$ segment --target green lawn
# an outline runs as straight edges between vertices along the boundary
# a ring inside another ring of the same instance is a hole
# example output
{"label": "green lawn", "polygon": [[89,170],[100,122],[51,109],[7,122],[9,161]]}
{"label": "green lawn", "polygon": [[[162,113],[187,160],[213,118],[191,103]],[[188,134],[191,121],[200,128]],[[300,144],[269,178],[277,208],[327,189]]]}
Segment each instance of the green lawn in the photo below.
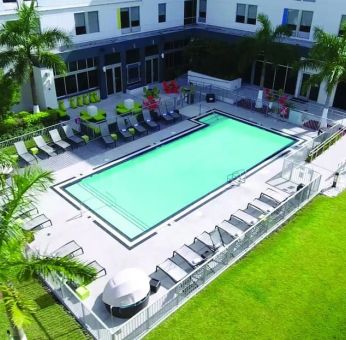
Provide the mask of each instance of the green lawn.
{"label": "green lawn", "polygon": [[[25,283],[20,287],[20,291],[24,294],[31,297],[36,303],[38,308],[37,312],[33,315],[33,320],[31,324],[25,328],[26,333],[29,340],[78,340],[91,339],[91,337],[84,332],[72,316],[68,314],[64,308],[54,300],[52,296],[43,288],[41,284],[36,281],[33,281],[29,283]],[[6,339],[6,330],[9,329],[3,302],[0,299],[0,339]]]}
{"label": "green lawn", "polygon": [[229,269],[147,336],[147,340],[158,339],[289,339],[346,339],[346,193],[334,199],[318,197],[281,230],[263,242],[245,258]]}

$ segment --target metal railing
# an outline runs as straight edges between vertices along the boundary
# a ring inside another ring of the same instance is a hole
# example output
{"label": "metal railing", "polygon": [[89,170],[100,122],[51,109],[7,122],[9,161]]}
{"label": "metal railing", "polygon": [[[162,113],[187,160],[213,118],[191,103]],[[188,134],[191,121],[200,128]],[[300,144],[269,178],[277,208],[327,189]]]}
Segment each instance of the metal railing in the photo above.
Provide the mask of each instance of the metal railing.
{"label": "metal railing", "polygon": [[279,206],[271,213],[247,230],[246,232],[216,253],[202,265],[197,268],[184,279],[169,290],[157,300],[131,318],[116,329],[111,329],[90,309],[81,301],[67,284],[56,278],[52,278],[45,280],[59,300],[68,307],[82,325],[97,339],[112,340],[135,339],[143,335],[150,330],[214,279],[226,269],[237,261],[253,248],[258,243],[278,228],[307,203],[316,196],[319,192],[321,177],[318,173],[312,172],[311,180],[307,184]]}
{"label": "metal railing", "polygon": [[318,145],[313,148],[309,153],[307,157],[307,161],[311,161],[317,157],[322,153],[328,149],[329,147],[346,134],[346,127],[343,127],[339,126],[339,129],[334,133]]}
{"label": "metal railing", "polygon": [[119,340],[124,339],[134,339],[146,333],[179,307],[227,268],[233,264],[243,256],[262,240],[278,228],[293,215],[314,197],[319,193],[320,182],[321,178],[320,174],[314,173],[313,179],[308,184],[298,191],[286,201],[277,207],[275,210],[249,229],[242,235],[236,239],[191,273],[183,280],[177,284],[158,300],[144,309],[122,325],[119,328],[115,334],[115,339]]}

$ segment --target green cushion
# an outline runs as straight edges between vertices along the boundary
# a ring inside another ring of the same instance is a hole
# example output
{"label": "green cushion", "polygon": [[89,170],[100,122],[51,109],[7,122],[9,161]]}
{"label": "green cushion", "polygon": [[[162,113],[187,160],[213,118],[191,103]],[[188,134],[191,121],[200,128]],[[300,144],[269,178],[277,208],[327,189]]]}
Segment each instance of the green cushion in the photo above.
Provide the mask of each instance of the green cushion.
{"label": "green cushion", "polygon": [[88,143],[90,139],[88,135],[82,135],[81,138],[85,141],[83,142]]}
{"label": "green cushion", "polygon": [[84,300],[90,296],[90,291],[85,286],[81,286],[77,288],[76,291],[77,296],[82,300]]}
{"label": "green cushion", "polygon": [[113,133],[112,132],[111,136],[114,141],[116,141],[118,138],[117,134]]}
{"label": "green cushion", "polygon": [[34,155],[38,154],[39,151],[37,147],[33,147],[31,148],[30,149],[31,153]]}
{"label": "green cushion", "polygon": [[135,129],[134,128],[130,128],[128,129],[129,133],[131,133],[133,136],[135,133]]}

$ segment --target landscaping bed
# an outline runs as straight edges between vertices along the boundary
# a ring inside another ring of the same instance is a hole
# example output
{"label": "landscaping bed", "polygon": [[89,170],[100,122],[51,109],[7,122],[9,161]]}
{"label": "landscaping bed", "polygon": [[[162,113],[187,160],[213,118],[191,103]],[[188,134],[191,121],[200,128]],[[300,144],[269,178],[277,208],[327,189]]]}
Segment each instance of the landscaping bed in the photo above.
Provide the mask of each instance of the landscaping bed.
{"label": "landscaping bed", "polygon": [[[29,297],[35,301],[36,307],[38,307],[36,313],[32,315],[32,323],[24,328],[28,339],[38,339],[43,340],[47,339],[72,340],[77,340],[92,339],[92,337],[84,331],[77,321],[71,316],[63,306],[56,301],[53,297],[41,284],[41,283],[35,280],[35,281],[24,282],[20,288],[22,294]],[[3,301],[0,298],[0,339],[6,339],[6,332],[9,327],[8,321],[6,315]]]}

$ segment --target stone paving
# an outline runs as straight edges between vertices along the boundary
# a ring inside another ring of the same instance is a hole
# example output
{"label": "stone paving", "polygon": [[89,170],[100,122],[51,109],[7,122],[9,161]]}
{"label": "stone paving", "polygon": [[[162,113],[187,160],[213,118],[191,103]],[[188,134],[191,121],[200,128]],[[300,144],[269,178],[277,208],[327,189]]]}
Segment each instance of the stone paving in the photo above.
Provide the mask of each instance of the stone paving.
{"label": "stone paving", "polygon": [[[109,278],[123,269],[131,267],[141,268],[149,275],[153,273],[157,265],[172,255],[173,251],[183,245],[193,242],[194,237],[205,231],[210,231],[219,223],[240,208],[244,209],[250,201],[259,196],[262,191],[271,186],[276,186],[284,190],[295,190],[297,185],[280,179],[280,174],[284,159],[281,157],[267,163],[257,171],[250,174],[245,183],[240,186],[231,187],[227,185],[221,190],[210,195],[191,208],[188,213],[179,219],[175,217],[167,221],[157,228],[153,236],[132,249],[126,247],[116,239],[94,223],[92,214],[84,209],[77,209],[51,189],[40,197],[39,204],[40,212],[46,214],[53,222],[53,227],[37,231],[33,247],[48,254],[67,242],[74,240],[84,248],[84,254],[80,258],[86,261],[96,260],[107,269],[107,275],[96,280],[88,286],[92,295],[84,303],[92,310],[110,327],[115,327],[125,321],[110,316],[105,309],[101,300],[102,291]],[[272,128],[297,137],[301,138],[302,142],[307,141],[316,136],[316,132],[300,127],[228,104],[220,102],[210,104],[200,103],[184,107],[181,111],[186,119],[171,126],[167,126],[159,131],[112,149],[106,149],[101,140],[96,140],[75,150],[69,151],[54,157],[40,161],[40,165],[44,168],[53,170],[57,182],[59,182],[88,173],[94,168],[132,152],[188,129],[195,125],[188,118],[195,117],[207,110],[215,108],[252,121],[265,127]],[[174,284],[169,279],[162,277],[162,287],[159,292],[151,297],[151,302],[163,295]],[[115,107],[114,99],[110,98],[105,102],[101,102],[99,107]],[[292,150],[297,148],[293,145]]]}

